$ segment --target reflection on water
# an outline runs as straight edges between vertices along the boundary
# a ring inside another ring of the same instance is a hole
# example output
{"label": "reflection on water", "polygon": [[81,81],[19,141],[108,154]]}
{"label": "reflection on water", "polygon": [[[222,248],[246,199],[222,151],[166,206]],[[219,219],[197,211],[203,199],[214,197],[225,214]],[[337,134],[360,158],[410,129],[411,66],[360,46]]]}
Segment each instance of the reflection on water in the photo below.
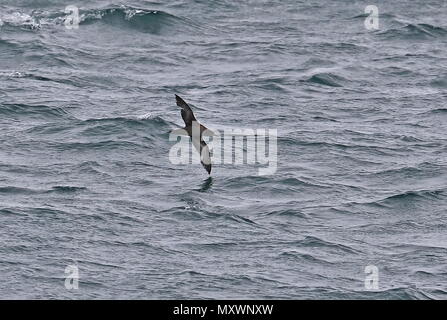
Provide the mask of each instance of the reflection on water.
{"label": "reflection on water", "polygon": [[207,191],[212,187],[213,183],[213,179],[212,177],[208,177],[202,184],[199,190],[198,188],[199,193],[200,192],[205,192]]}

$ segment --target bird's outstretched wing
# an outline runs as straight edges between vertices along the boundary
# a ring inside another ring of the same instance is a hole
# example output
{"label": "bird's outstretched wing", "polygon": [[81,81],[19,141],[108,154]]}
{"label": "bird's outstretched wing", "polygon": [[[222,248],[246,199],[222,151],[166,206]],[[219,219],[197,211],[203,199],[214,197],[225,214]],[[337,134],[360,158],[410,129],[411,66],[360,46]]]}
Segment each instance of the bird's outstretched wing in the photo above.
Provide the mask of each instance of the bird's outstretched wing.
{"label": "bird's outstretched wing", "polygon": [[211,158],[209,148],[207,144],[202,140],[200,141],[201,147],[200,153],[201,155],[201,163],[208,173],[209,175],[211,172]]}
{"label": "bird's outstretched wing", "polygon": [[203,139],[196,137],[197,138],[192,138],[192,142],[196,150],[199,152],[200,158],[201,163],[208,173],[209,175],[211,172],[211,166],[212,168],[211,161],[211,157],[208,145],[206,143]]}
{"label": "bird's outstretched wing", "polygon": [[181,109],[182,107],[181,114],[183,119],[185,123],[186,128],[187,127],[192,125],[192,121],[196,121],[196,119],[191,109],[187,103],[180,97],[177,95],[175,95],[176,99],[177,107],[178,105]]}

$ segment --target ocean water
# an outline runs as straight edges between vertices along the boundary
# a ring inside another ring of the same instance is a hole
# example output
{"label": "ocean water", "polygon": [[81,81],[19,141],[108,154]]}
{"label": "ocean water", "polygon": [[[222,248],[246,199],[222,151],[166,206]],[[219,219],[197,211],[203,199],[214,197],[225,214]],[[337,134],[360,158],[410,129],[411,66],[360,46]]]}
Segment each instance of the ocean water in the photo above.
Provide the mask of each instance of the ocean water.
{"label": "ocean water", "polygon": [[[365,27],[367,1],[227,0],[118,1],[106,0],[0,0],[0,299],[228,299],[447,299],[447,5],[445,0],[373,1],[379,11],[379,28],[371,31]],[[259,176],[256,165],[215,164],[210,178],[200,164],[176,165],[169,161],[169,131],[183,125],[174,93],[191,103],[198,119],[207,126],[217,127],[277,129],[278,170],[272,175]],[[70,5],[79,7],[79,28],[67,29],[65,8]],[[78,289],[66,289],[66,278],[74,265],[79,273]]]}

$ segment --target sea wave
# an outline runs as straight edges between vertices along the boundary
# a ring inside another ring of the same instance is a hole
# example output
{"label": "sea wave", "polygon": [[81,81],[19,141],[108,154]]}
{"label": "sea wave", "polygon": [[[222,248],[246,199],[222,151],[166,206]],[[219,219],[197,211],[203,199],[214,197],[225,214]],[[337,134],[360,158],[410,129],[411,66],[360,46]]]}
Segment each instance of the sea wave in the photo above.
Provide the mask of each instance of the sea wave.
{"label": "sea wave", "polygon": [[378,33],[378,34],[387,38],[388,39],[426,39],[446,37],[447,33],[447,29],[443,27],[425,23],[409,23],[402,27],[395,28],[391,28],[387,30]]}
{"label": "sea wave", "polygon": [[318,73],[313,75],[305,81],[305,82],[313,84],[316,84],[324,86],[337,87],[343,87],[343,83],[347,81],[347,79],[333,73]]}
{"label": "sea wave", "polygon": [[[99,9],[79,9],[79,25],[88,25],[100,23],[121,28],[128,28],[142,32],[154,34],[162,34],[165,30],[169,32],[174,28],[181,28],[181,32],[194,31],[203,28],[198,24],[193,21],[163,11],[138,8],[129,6],[122,5],[120,6],[111,6]],[[64,25],[69,15],[63,11],[35,11],[31,14],[20,12],[5,13],[0,16],[5,28],[18,28],[32,30],[39,30],[43,28],[49,28]]]}
{"label": "sea wave", "polygon": [[0,105],[0,115],[16,118],[30,117],[35,118],[45,119],[46,120],[51,119],[71,117],[70,113],[66,109],[62,107],[43,105],[39,104],[19,103],[4,103]]}
{"label": "sea wave", "polygon": [[185,19],[180,18],[176,16],[162,11],[149,10],[122,6],[103,9],[88,10],[84,12],[81,11],[80,24],[90,24],[100,22],[110,25],[122,27],[126,27],[140,31],[156,34],[160,34],[166,28],[180,24],[185,24],[190,27],[194,25]]}

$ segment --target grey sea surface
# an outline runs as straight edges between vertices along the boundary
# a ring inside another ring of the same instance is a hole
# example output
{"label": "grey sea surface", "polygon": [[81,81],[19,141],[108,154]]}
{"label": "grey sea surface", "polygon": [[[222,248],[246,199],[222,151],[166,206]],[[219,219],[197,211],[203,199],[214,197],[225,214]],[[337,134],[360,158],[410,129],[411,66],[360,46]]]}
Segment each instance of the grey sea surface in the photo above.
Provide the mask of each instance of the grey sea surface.
{"label": "grey sea surface", "polygon": [[[447,3],[443,0],[374,1],[379,10],[379,30],[368,30],[365,25],[367,1],[179,0],[166,1],[0,0],[0,299],[447,299]],[[176,165],[169,161],[169,131],[183,125],[173,94],[178,94],[191,104],[199,121],[210,127],[277,129],[278,169],[273,175],[260,176],[256,165],[215,164],[210,178],[200,164]],[[78,6],[80,21],[78,29],[66,29],[66,6]],[[66,289],[66,266],[76,266],[79,271],[79,289]],[[378,288],[372,291],[365,286],[368,265],[378,268]]]}

